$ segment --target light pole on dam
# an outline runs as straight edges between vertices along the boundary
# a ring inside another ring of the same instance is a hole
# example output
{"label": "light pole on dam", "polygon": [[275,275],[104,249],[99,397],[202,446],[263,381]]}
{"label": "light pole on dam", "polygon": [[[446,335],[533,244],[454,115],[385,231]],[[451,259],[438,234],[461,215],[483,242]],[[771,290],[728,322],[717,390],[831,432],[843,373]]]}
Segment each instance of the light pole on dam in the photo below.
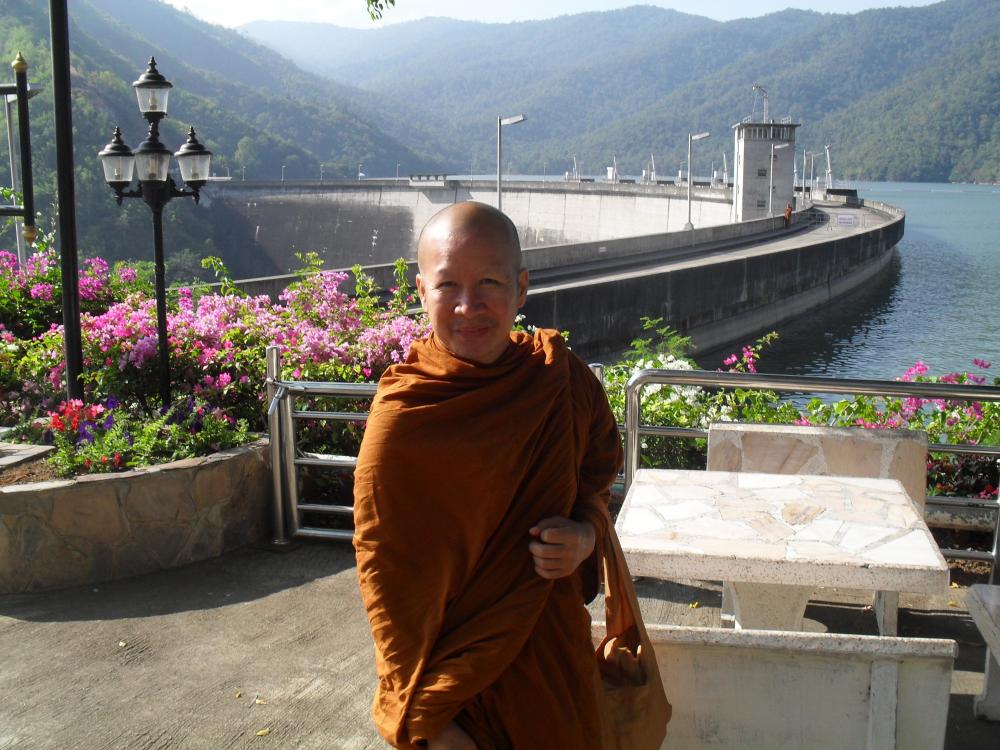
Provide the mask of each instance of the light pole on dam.
{"label": "light pole on dam", "polygon": [[501,173],[502,167],[502,148],[501,144],[502,130],[503,126],[517,124],[526,120],[526,116],[522,114],[504,118],[498,115],[497,122],[497,178],[496,182],[497,202],[497,209],[502,211],[502,177]]}
{"label": "light pole on dam", "polygon": [[689,133],[688,138],[688,156],[687,193],[687,221],[683,230],[693,230],[693,226],[691,218],[692,192],[693,175],[692,154],[692,143],[710,136],[710,132],[704,132],[693,135]]}

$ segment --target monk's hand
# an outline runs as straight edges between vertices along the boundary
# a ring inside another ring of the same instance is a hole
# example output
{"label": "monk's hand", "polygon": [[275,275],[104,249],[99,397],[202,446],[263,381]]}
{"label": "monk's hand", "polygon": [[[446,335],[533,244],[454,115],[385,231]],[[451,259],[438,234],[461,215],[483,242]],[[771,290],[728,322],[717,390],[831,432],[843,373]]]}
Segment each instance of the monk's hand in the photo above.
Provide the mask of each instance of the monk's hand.
{"label": "monk's hand", "polygon": [[428,740],[428,750],[478,750],[476,744],[458,725],[452,722],[434,738]]}
{"label": "monk's hand", "polygon": [[528,546],[533,557],[535,569],[539,576],[548,579],[556,579],[566,577],[575,571],[584,560],[593,552],[595,545],[595,532],[592,524],[561,517],[545,518],[528,531],[534,539]]}

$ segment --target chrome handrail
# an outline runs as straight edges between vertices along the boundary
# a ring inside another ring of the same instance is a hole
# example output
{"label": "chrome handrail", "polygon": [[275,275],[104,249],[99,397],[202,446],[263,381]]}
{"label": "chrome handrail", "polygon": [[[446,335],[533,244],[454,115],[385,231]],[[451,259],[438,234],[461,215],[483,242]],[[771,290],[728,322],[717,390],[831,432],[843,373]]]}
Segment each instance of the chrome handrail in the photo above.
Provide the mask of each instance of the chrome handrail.
{"label": "chrome handrail", "polygon": [[[640,434],[657,434],[647,431],[651,426],[640,424],[640,402],[641,390],[644,386],[653,384],[769,390],[789,393],[849,393],[861,395],[903,397],[973,401],[1000,401],[1000,387],[988,386],[808,376],[740,373],[694,370],[643,369],[633,374],[626,386],[625,433],[625,487],[627,491],[638,468]],[[928,447],[928,451],[1000,456],[1000,446],[933,444]],[[707,437],[707,432],[700,429],[696,435],[688,428],[666,428],[675,430],[685,429],[684,437]]]}

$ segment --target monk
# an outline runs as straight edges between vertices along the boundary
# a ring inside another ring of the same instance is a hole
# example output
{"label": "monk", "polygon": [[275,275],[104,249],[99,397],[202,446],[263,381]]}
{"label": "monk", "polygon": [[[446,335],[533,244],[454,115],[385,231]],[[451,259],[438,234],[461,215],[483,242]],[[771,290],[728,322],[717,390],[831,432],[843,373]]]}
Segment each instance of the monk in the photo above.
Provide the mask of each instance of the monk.
{"label": "monk", "polygon": [[405,363],[391,367],[381,378],[355,471],[355,544],[360,587],[374,638],[378,682],[372,716],[381,735],[396,748],[441,750],[568,749],[601,747],[602,708],[585,598],[597,592],[596,556],[607,531],[609,488],[622,462],[617,428],[601,384],[555,331],[511,332],[515,317],[526,298],[529,273],[522,266],[516,229],[505,215],[482,203],[466,202],[446,208],[431,219],[419,239],[417,290],[434,332],[412,345]]}

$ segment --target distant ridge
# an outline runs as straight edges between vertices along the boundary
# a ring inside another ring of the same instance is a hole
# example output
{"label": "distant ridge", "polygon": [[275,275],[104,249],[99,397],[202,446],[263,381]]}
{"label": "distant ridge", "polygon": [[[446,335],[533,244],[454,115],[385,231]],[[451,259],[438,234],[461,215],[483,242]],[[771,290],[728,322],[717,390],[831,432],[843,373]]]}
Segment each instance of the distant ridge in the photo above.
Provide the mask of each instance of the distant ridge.
{"label": "distant ridge", "polygon": [[613,153],[629,173],[637,173],[653,152],[661,174],[673,172],[685,155],[687,131],[708,130],[714,134],[703,152],[721,168],[723,150],[731,151],[729,125],[750,112],[753,82],[769,90],[772,114],[803,122],[799,142],[814,151],[832,143],[836,177],[909,180],[1000,180],[1000,131],[990,125],[1000,117],[999,57],[995,43],[1000,37],[1000,14],[996,0],[948,0],[925,7],[876,9],[850,15],[788,10],[757,18],[720,22],[648,5],[513,24],[487,24],[432,18],[361,31],[322,24],[275,22],[247,24],[241,31],[288,56],[305,68],[370,92],[366,116],[399,138],[399,118],[420,124],[409,142],[419,148],[443,148],[442,158],[452,171],[488,171],[492,162],[491,123],[499,112],[526,112],[529,121],[511,130],[509,156],[515,173],[570,170],[573,153],[594,174],[610,163]]}

